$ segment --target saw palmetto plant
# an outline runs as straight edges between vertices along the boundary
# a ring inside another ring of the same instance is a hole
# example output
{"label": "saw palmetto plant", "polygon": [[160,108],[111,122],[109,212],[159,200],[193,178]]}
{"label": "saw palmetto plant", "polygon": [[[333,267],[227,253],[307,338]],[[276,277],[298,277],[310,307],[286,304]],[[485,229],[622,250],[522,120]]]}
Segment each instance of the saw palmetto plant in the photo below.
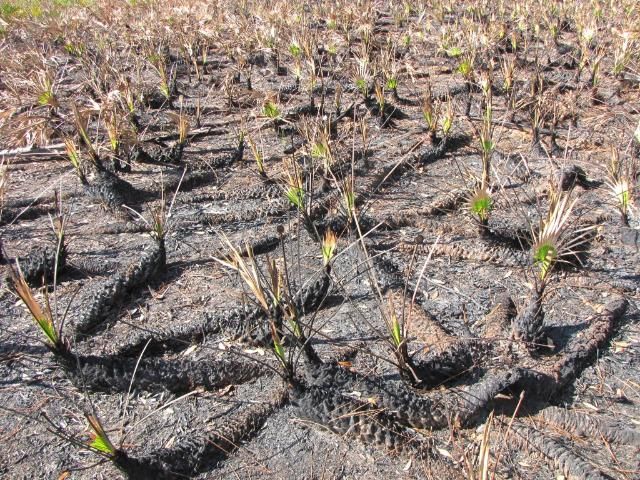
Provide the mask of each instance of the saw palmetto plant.
{"label": "saw palmetto plant", "polygon": [[44,301],[44,307],[40,304],[31,288],[27,284],[18,262],[10,271],[9,286],[27,308],[33,320],[45,338],[45,345],[55,354],[63,356],[69,354],[70,350],[70,344],[63,335],[64,317],[59,321],[49,301],[49,297],[46,289],[43,289]]}
{"label": "saw palmetto plant", "polygon": [[494,207],[494,203],[490,191],[480,186],[478,186],[469,198],[468,202],[470,211],[475,218],[479,221],[482,226],[487,226],[490,215]]}
{"label": "saw palmetto plant", "polygon": [[334,153],[331,138],[330,125],[327,124],[321,125],[314,121],[311,125],[305,124],[303,128],[306,141],[309,146],[308,151],[312,159],[321,162],[324,176],[328,178],[331,174],[330,170],[334,163]]}
{"label": "saw palmetto plant", "polygon": [[86,418],[90,429],[90,438],[87,444],[88,447],[111,458],[117,454],[117,449],[113,444],[106,433],[102,424],[98,417],[92,414],[86,414]]}
{"label": "saw palmetto plant", "polygon": [[283,118],[283,113],[281,107],[274,98],[269,98],[264,101],[262,106],[261,113],[268,121],[272,126],[275,132],[279,132],[281,125],[286,122]]}
{"label": "saw palmetto plant", "polygon": [[248,143],[256,164],[257,171],[261,177],[267,178],[268,176],[265,169],[264,162],[264,150],[258,147],[253,138],[249,136],[247,139],[247,143]]}
{"label": "saw palmetto plant", "polygon": [[365,56],[357,58],[357,65],[354,73],[353,80],[354,85],[360,93],[365,101],[365,102],[369,100],[370,90],[370,81],[372,76],[370,70],[369,61]]}
{"label": "saw palmetto plant", "polygon": [[67,157],[69,161],[73,167],[75,173],[83,184],[87,182],[86,177],[85,167],[83,161],[80,150],[72,138],[66,137],[64,141]]}
{"label": "saw palmetto plant", "polygon": [[595,226],[576,228],[571,220],[572,211],[579,198],[572,198],[572,192],[557,192],[552,189],[550,194],[548,212],[539,222],[537,229],[532,230],[532,250],[533,262],[538,271],[539,279],[543,284],[547,282],[552,271],[560,263],[569,263],[571,259],[579,259],[579,255],[583,252],[583,248]]}
{"label": "saw palmetto plant", "polygon": [[393,98],[397,100],[398,98],[398,83],[399,85],[398,77],[395,75],[390,73],[387,77],[387,78],[384,85],[385,85],[385,89],[390,91],[392,94]]}
{"label": "saw palmetto plant", "polygon": [[391,296],[387,297],[387,306],[383,316],[389,339],[393,349],[394,356],[398,365],[399,372],[413,383],[418,380],[413,372],[411,359],[408,350],[408,319],[406,318],[405,305],[402,305],[402,314],[399,316]]}
{"label": "saw palmetto plant", "polygon": [[121,144],[120,137],[120,128],[117,115],[114,111],[109,112],[105,112],[104,119],[108,137],[109,143],[110,148],[114,155],[118,155],[120,148]]}
{"label": "saw palmetto plant", "polygon": [[35,83],[36,87],[37,100],[37,104],[41,106],[46,106],[53,110],[59,107],[59,103],[55,91],[55,86],[54,81],[50,72],[40,71],[37,76],[37,79]]}
{"label": "saw palmetto plant", "polygon": [[266,100],[263,105],[262,110],[262,114],[267,118],[273,120],[278,120],[281,116],[281,112],[280,108],[275,101],[271,100]]}
{"label": "saw palmetto plant", "polygon": [[293,158],[288,158],[283,161],[284,173],[283,189],[284,194],[288,201],[302,213],[306,213],[305,204],[305,191],[303,182],[302,173],[298,164]]}
{"label": "saw palmetto plant", "polygon": [[320,139],[313,143],[310,151],[312,158],[321,160],[326,173],[328,171],[332,163],[332,156],[329,144],[325,139]]}
{"label": "saw palmetto plant", "polygon": [[79,136],[82,143],[86,149],[89,155],[89,159],[94,166],[98,166],[99,158],[97,147],[90,137],[88,128],[90,112],[89,110],[81,110],[74,104],[72,109],[73,113],[73,120],[76,131]]}
{"label": "saw palmetto plant", "polygon": [[638,170],[636,162],[632,161],[624,163],[620,160],[619,154],[617,148],[612,148],[609,163],[607,167],[608,176],[606,183],[610,190],[614,198],[615,205],[621,215],[622,222],[627,226],[634,207],[633,201],[635,193]]}
{"label": "saw palmetto plant", "polygon": [[178,145],[186,145],[190,128],[188,117],[184,113],[181,108],[179,112],[170,112],[170,116],[176,125],[178,133]]}
{"label": "saw palmetto plant", "polygon": [[173,80],[175,76],[175,68],[167,69],[167,64],[163,54],[156,52],[150,55],[149,60],[151,64],[158,76],[158,89],[165,99],[165,101],[170,101],[173,94]]}
{"label": "saw palmetto plant", "polygon": [[322,252],[323,265],[328,269],[336,253],[337,242],[337,238],[334,232],[329,228],[324,235],[321,248]]}
{"label": "saw palmetto plant", "polygon": [[448,95],[443,108],[441,123],[442,132],[445,137],[449,135],[453,127],[455,118],[455,114],[451,98]]}
{"label": "saw palmetto plant", "polygon": [[434,100],[431,89],[431,85],[429,82],[423,95],[421,105],[423,118],[426,124],[429,135],[432,142],[436,139],[440,115],[440,104]]}
{"label": "saw palmetto plant", "polygon": [[342,187],[342,207],[345,216],[349,223],[353,221],[357,214],[356,209],[356,194],[355,189],[354,180],[353,176],[350,176],[344,180]]}
{"label": "saw palmetto plant", "polygon": [[468,53],[470,54],[465,54],[460,57],[460,61],[457,70],[466,82],[471,82],[474,80],[475,76],[474,67],[475,69],[475,53]]}
{"label": "saw palmetto plant", "polygon": [[[634,416],[633,402],[618,402],[615,412],[589,412],[592,429],[544,429],[544,410],[568,397],[579,405],[597,359],[619,324],[621,336],[636,319],[624,299],[635,291],[633,250],[638,243],[636,209],[640,136],[635,101],[638,66],[637,0],[570,2],[527,0],[520,2],[359,0],[355,2],[207,1],[0,0],[0,187],[0,273],[14,270],[0,303],[0,369],[11,383],[0,395],[0,436],[6,458],[0,469],[9,478],[122,478],[156,480],[233,475],[238,464],[247,476],[300,476],[298,470],[416,476],[432,470],[444,477],[523,478],[550,473],[567,478],[625,477],[636,471],[626,443],[638,436],[614,415]],[[53,188],[70,205],[73,242],[65,264],[63,229],[56,237],[61,256],[41,233],[56,209]],[[74,454],[32,422],[16,424],[4,407],[40,413],[41,400],[52,420],[45,429],[92,454]],[[322,435],[303,433],[311,448],[300,454],[274,449],[273,439],[301,438],[300,428],[326,429]],[[366,444],[366,457],[385,458],[373,464],[361,455],[350,455],[343,469],[339,458],[314,456],[318,450],[352,451],[353,441]],[[98,400],[85,416],[73,414],[78,399]],[[515,392],[526,391],[522,406],[533,418],[518,415]],[[630,401],[635,391],[623,377],[616,385]],[[163,192],[184,187],[183,198],[173,203]],[[125,400],[116,430],[111,409]],[[604,144],[619,148],[606,158],[598,148]],[[615,354],[622,366],[633,348]],[[596,379],[606,386],[608,368]],[[146,417],[158,420],[138,430]],[[594,452],[585,462],[579,452]]]}
{"label": "saw palmetto plant", "polygon": [[294,373],[292,359],[293,352],[286,352],[282,335],[283,319],[287,319],[291,332],[295,338],[299,339],[303,338],[296,307],[289,296],[290,285],[285,285],[285,278],[275,261],[267,259],[267,273],[260,268],[250,245],[246,244],[243,250],[235,247],[227,237],[223,235],[223,240],[229,252],[227,256],[215,258],[218,263],[238,273],[244,284],[248,287],[253,299],[266,317],[272,342],[272,351],[284,371],[284,379],[292,380]]}

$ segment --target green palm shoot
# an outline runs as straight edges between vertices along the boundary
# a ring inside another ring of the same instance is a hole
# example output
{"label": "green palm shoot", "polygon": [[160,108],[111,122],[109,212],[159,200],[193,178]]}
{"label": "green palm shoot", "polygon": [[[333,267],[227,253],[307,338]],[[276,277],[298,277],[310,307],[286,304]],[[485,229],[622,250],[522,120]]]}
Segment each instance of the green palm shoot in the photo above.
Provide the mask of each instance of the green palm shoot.
{"label": "green palm shoot", "polygon": [[273,350],[277,358],[280,362],[285,370],[289,372],[289,363],[287,359],[286,353],[281,341],[274,323],[272,321],[271,326],[271,332],[273,344]]}
{"label": "green palm shoot", "polygon": [[303,212],[304,208],[305,194],[301,174],[295,160],[289,159],[284,161],[286,182],[285,189],[285,195],[291,204],[296,207],[299,211]]}
{"label": "green palm shoot", "polygon": [[616,203],[617,208],[621,214],[622,220],[625,225],[629,225],[629,216],[632,206],[634,183],[634,178],[636,178],[637,166],[634,161],[624,166],[620,159],[617,149],[612,148],[610,161],[608,167],[608,176],[606,183],[613,195]]}
{"label": "green palm shoot", "polygon": [[614,194],[617,199],[619,203],[620,209],[626,214],[629,208],[631,199],[630,190],[629,184],[626,179],[621,179],[615,186],[614,190]]}
{"label": "green palm shoot", "polygon": [[313,158],[324,159],[329,155],[329,146],[324,142],[321,141],[314,143],[311,149],[311,155]]}
{"label": "green palm shoot", "polygon": [[82,141],[89,152],[90,159],[94,164],[98,162],[98,153],[88,133],[88,122],[89,120],[87,111],[80,112],[75,104],[72,107],[74,119],[74,125]]}
{"label": "green palm shoot", "polygon": [[446,49],[446,55],[451,58],[456,58],[460,57],[463,53],[463,49],[457,46],[453,46]]}
{"label": "green palm shoot", "polygon": [[444,114],[442,121],[442,131],[444,136],[447,137],[452,129],[454,120],[454,113],[452,103],[450,98],[448,98],[447,101]]}
{"label": "green palm shoot", "polygon": [[465,58],[461,60],[461,61],[457,69],[458,73],[462,75],[464,79],[470,81],[473,77],[473,61],[469,58]]}
{"label": "green palm shoot", "polygon": [[304,206],[304,191],[301,187],[295,186],[291,186],[286,190],[285,194],[290,203],[300,210],[302,210]]}
{"label": "green palm shoot", "polygon": [[473,194],[469,201],[469,206],[473,215],[475,215],[482,224],[487,224],[490,214],[493,209],[493,200],[488,190],[480,187]]}
{"label": "green palm shoot", "polygon": [[343,197],[343,202],[346,215],[347,218],[350,222],[355,216],[356,200],[356,196],[352,182],[347,181],[344,186]]}
{"label": "green palm shoot", "polygon": [[533,234],[533,246],[532,251],[534,265],[538,268],[540,280],[545,283],[556,264],[569,256],[577,254],[581,245],[585,243],[591,230],[596,227],[592,226],[579,229],[573,228],[569,221],[572,210],[578,199],[570,200],[571,192],[565,193],[556,193],[552,190],[549,209],[545,218],[541,219],[538,231]]}
{"label": "green palm shoot", "polygon": [[87,413],[86,417],[91,430],[91,438],[88,444],[90,448],[95,450],[110,457],[116,456],[117,451],[104,430],[101,423],[96,416]]}
{"label": "green palm shoot", "polygon": [[411,368],[410,369],[411,360],[408,353],[408,348],[406,338],[406,321],[403,311],[402,320],[398,317],[391,296],[387,298],[388,303],[387,315],[384,315],[387,328],[390,339],[390,342],[393,347],[393,353],[396,358],[401,374],[407,375],[411,378],[416,378],[410,374]]}
{"label": "green palm shoot", "polygon": [[323,170],[325,175],[329,175],[334,161],[330,137],[331,137],[330,130],[330,126],[327,124],[322,126],[322,129],[314,136],[307,136],[307,140],[311,147],[308,152],[314,160],[316,159],[322,161]]}
{"label": "green palm shoot", "polygon": [[263,105],[262,113],[266,117],[270,119],[274,120],[279,118],[281,114],[280,110],[276,103],[268,99]]}
{"label": "green palm shoot", "polygon": [[258,149],[257,145],[251,137],[248,137],[247,141],[248,141],[250,148],[255,160],[258,173],[263,177],[267,177],[264,165],[264,156],[262,151]]}
{"label": "green palm shoot", "polygon": [[555,246],[551,243],[544,243],[537,245],[534,251],[534,262],[540,270],[540,277],[543,281],[547,276],[558,257],[558,252]]}
{"label": "green palm shoot", "polygon": [[46,73],[42,73],[38,76],[37,83],[37,91],[38,89],[37,103],[41,106],[48,106],[52,109],[58,108],[59,104],[57,98],[54,91],[53,82],[50,76]]}
{"label": "green palm shoot", "polygon": [[170,99],[171,95],[170,80],[165,61],[162,55],[158,53],[153,53],[149,59],[152,65],[155,69],[158,75],[159,79],[159,83],[158,88],[162,95],[168,100]]}
{"label": "green palm shoot", "polygon": [[20,299],[24,303],[36,324],[46,339],[46,345],[54,352],[60,354],[67,353],[69,349],[68,345],[62,337],[60,329],[56,327],[45,289],[45,308],[43,309],[35,297],[32,291],[25,280],[24,275],[18,263],[16,263],[16,268],[10,270],[10,286],[13,291]]}
{"label": "green palm shoot", "polygon": [[77,175],[81,181],[85,180],[84,172],[82,166],[82,162],[81,158],[80,153],[73,139],[69,138],[65,138],[64,141],[67,157],[74,168]]}
{"label": "green palm shoot", "polygon": [[289,52],[294,58],[298,58],[300,57],[302,53],[302,49],[298,42],[294,40],[289,46]]}
{"label": "green palm shoot", "polygon": [[402,329],[399,321],[395,312],[392,312],[390,322],[390,331],[392,340],[396,348],[398,348],[402,345],[403,341]]}
{"label": "green palm shoot", "polygon": [[335,254],[337,243],[337,238],[334,232],[330,228],[326,232],[322,242],[322,253],[323,263],[325,267],[328,267]]}
{"label": "green palm shoot", "polygon": [[285,309],[285,316],[294,335],[299,340],[303,339],[302,330],[300,325],[298,312],[296,308],[293,304],[288,304]]}
{"label": "green palm shoot", "polygon": [[124,133],[121,128],[119,118],[115,108],[105,112],[104,119],[107,134],[109,141],[109,145],[112,152],[117,155],[121,144],[121,138]]}
{"label": "green palm shoot", "polygon": [[367,98],[368,94],[368,88],[367,81],[363,78],[357,78],[355,81],[355,85],[356,87],[363,96],[363,97]]}

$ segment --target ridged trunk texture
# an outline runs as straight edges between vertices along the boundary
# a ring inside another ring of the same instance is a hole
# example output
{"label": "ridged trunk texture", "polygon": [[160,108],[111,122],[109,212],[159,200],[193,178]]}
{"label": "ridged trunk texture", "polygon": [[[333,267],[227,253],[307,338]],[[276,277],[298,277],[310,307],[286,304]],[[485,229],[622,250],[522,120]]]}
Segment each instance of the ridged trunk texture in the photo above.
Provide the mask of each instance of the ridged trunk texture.
{"label": "ridged trunk texture", "polygon": [[132,291],[143,286],[152,281],[166,268],[166,252],[163,240],[154,243],[142,256],[138,261],[131,264],[125,271],[116,274],[103,283],[96,286],[89,291],[86,297],[86,306],[80,308],[80,314],[76,323],[76,330],[81,333],[88,333],[104,321],[111,310],[122,304]]}
{"label": "ridged trunk texture", "polygon": [[45,284],[51,284],[54,279],[54,273],[57,269],[58,276],[62,272],[66,265],[66,260],[67,254],[66,247],[62,245],[59,252],[57,246],[47,246],[33,250],[26,256],[18,259],[22,272],[27,283],[32,287],[39,287]]}
{"label": "ridged trunk texture", "polygon": [[176,480],[190,477],[215,466],[248,439],[261,429],[271,414],[280,408],[287,400],[287,392],[277,392],[273,401],[269,403],[259,404],[252,404],[231,419],[227,418],[212,428],[202,426],[211,430],[180,439],[177,446],[169,449],[163,449],[141,457],[132,457],[123,452],[116,458],[116,465],[132,480]]}
{"label": "ridged trunk texture", "polygon": [[299,417],[321,425],[325,427],[334,433],[354,437],[366,443],[381,445],[395,453],[408,452],[415,454],[420,457],[426,456],[428,448],[416,440],[416,435],[400,426],[377,405],[348,397],[335,389],[311,386],[297,389],[292,399],[297,407]]}
{"label": "ridged trunk texture", "polygon": [[105,392],[110,393],[127,392],[132,381],[132,388],[149,392],[165,391],[175,393],[184,393],[199,388],[206,390],[215,390],[230,385],[243,383],[264,374],[264,369],[253,363],[235,360],[202,360],[194,361],[183,359],[168,360],[160,358],[142,358],[138,364],[138,358],[113,356],[76,356],[70,355],[60,360],[69,379],[80,388],[93,392]]}
{"label": "ridged trunk texture", "polygon": [[541,432],[535,429],[516,422],[512,426],[513,432],[510,439],[517,444],[525,448],[532,454],[542,455],[551,461],[563,474],[567,480],[606,480],[611,478],[602,473],[586,461],[564,445],[561,440],[552,439]]}

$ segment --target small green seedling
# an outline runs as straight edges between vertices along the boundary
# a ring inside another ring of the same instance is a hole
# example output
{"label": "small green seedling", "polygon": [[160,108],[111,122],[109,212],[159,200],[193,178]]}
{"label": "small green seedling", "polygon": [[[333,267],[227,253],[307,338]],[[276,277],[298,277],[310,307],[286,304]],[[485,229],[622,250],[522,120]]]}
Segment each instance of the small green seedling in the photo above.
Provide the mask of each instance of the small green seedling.
{"label": "small green seedling", "polygon": [[460,57],[463,53],[463,51],[460,47],[456,46],[451,46],[453,47],[449,47],[446,51],[447,56],[452,58],[456,58]]}
{"label": "small green seedling", "polygon": [[483,225],[487,224],[490,214],[493,209],[493,200],[489,191],[482,188],[478,188],[471,197],[469,201],[470,210],[478,219]]}
{"label": "small green seedling", "polygon": [[297,165],[293,159],[289,159],[284,161],[285,167],[285,174],[286,178],[284,191],[286,197],[292,205],[296,207],[300,211],[304,211],[305,193],[304,191],[302,178]]}
{"label": "small green seedling", "polygon": [[323,263],[325,267],[328,267],[335,254],[337,242],[337,238],[334,232],[330,229],[328,229],[323,239],[322,246],[322,253]]}
{"label": "small green seedling", "polygon": [[637,169],[637,165],[633,162],[625,167],[620,160],[617,149],[612,148],[610,161],[608,167],[608,177],[606,183],[613,195],[618,209],[621,215],[623,223],[627,226],[629,225],[629,216],[631,212],[634,191],[635,187],[634,178],[636,178]]}
{"label": "small green seedling", "polygon": [[48,296],[45,289],[45,306],[44,310],[35,298],[34,293],[28,285],[18,262],[16,262],[16,267],[10,269],[10,286],[12,291],[17,295],[27,308],[33,319],[45,338],[45,343],[50,350],[57,354],[64,355],[70,351],[70,347],[68,343],[62,335],[62,321],[57,326],[54,320],[54,316],[49,304]]}
{"label": "small green seedling", "polygon": [[89,424],[91,431],[91,438],[88,444],[90,448],[110,457],[114,457],[116,455],[117,451],[116,447],[112,444],[101,423],[97,417],[90,414],[86,414],[86,418]]}
{"label": "small green seedling", "polygon": [[276,103],[268,99],[264,104],[262,113],[266,117],[273,120],[280,118],[281,113],[279,108]]}
{"label": "small green seedling", "polygon": [[570,200],[571,193],[551,191],[549,209],[546,217],[540,220],[538,231],[533,233],[533,244],[532,251],[534,264],[539,270],[539,277],[543,284],[547,282],[549,276],[555,265],[563,259],[574,255],[579,252],[579,247],[585,243],[593,226],[580,229],[572,228],[569,221],[572,210],[578,199]]}

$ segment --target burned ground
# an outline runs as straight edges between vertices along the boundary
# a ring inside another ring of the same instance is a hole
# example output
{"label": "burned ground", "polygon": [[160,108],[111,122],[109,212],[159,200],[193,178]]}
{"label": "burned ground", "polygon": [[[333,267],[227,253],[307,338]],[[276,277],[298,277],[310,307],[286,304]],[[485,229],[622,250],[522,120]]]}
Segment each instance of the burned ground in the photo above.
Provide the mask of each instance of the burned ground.
{"label": "burned ground", "polygon": [[[22,7],[0,12],[5,63],[1,67],[1,196],[0,389],[0,472],[7,478],[547,478],[639,478],[639,390],[637,162],[640,149],[638,50],[631,3],[560,6],[551,2],[508,9],[479,2],[359,2],[333,5],[243,2],[230,6],[194,1],[170,8],[158,3],[54,5],[44,14]],[[17,260],[40,306],[48,301],[67,343],[47,344],[15,292],[9,273]],[[98,417],[115,449],[111,452],[92,452],[86,412]],[[565,201],[555,249],[538,256],[551,213]],[[257,267],[267,307],[238,273],[242,264]],[[332,232],[337,238],[336,252],[323,259]]]}

